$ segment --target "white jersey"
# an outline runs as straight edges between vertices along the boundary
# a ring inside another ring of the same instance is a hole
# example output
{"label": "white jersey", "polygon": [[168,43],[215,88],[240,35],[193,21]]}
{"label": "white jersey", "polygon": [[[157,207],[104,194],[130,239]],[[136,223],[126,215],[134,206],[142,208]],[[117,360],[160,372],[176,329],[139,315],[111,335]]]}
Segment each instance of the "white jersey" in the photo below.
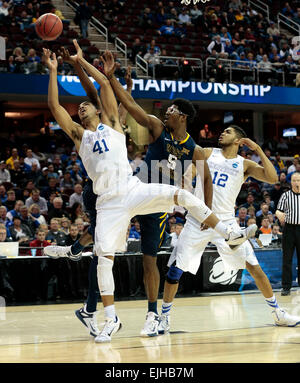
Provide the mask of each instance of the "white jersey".
{"label": "white jersey", "polygon": [[132,175],[132,169],[129,164],[127,155],[126,140],[126,136],[104,124],[100,123],[95,131],[85,130],[82,137],[79,153],[87,173],[93,182],[93,192],[99,196],[109,192],[119,193],[125,190],[129,180]]}
{"label": "white jersey", "polygon": [[[244,182],[244,158],[238,155],[234,158],[230,159],[226,159],[223,155],[221,149],[213,148],[211,155],[207,160],[207,163],[211,174],[213,186],[213,191],[212,212],[221,220],[231,219],[235,217],[235,207],[236,199]],[[195,196],[203,200],[204,200],[204,196],[202,182],[200,176],[197,176],[195,192]]]}

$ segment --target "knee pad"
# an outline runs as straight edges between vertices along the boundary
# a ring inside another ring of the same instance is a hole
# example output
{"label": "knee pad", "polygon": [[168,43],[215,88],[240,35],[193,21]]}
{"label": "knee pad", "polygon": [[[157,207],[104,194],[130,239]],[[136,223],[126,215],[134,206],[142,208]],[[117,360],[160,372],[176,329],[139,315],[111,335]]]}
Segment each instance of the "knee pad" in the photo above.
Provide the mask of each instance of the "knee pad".
{"label": "knee pad", "polygon": [[183,189],[180,189],[178,193],[177,198],[179,205],[182,206],[188,210],[194,218],[198,220],[201,223],[207,219],[212,213],[212,211],[206,206],[204,202],[189,192]]}
{"label": "knee pad", "polygon": [[114,291],[115,287],[112,269],[113,267],[113,260],[110,259],[105,257],[98,257],[97,274],[99,290],[101,295],[114,295]]}
{"label": "knee pad", "polygon": [[182,270],[178,268],[173,264],[173,265],[171,265],[166,276],[166,278],[167,282],[171,284],[175,284],[179,283],[179,280],[182,274],[183,274],[183,270]]}

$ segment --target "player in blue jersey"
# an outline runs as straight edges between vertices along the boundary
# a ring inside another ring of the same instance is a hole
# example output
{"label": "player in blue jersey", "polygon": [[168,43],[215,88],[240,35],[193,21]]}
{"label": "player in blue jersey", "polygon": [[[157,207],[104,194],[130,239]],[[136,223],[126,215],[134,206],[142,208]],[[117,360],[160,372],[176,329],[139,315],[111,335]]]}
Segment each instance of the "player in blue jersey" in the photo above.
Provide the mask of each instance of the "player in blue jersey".
{"label": "player in blue jersey", "polygon": [[[104,68],[106,74],[117,97],[124,107],[137,122],[148,129],[150,142],[144,163],[140,167],[138,177],[144,182],[158,182],[181,186],[184,172],[191,163],[198,164],[198,170],[203,176],[205,203],[210,208],[212,201],[212,181],[202,148],[196,145],[194,141],[187,132],[187,127],[193,122],[196,112],[191,102],[183,99],[175,99],[167,110],[163,122],[154,116],[148,114],[137,104],[129,93],[125,91],[120,83],[113,75],[114,61],[108,54]],[[167,213],[162,213],[143,215],[137,217],[141,227],[141,247],[143,255],[144,282],[148,303],[148,310],[145,323],[140,336],[158,336],[159,315],[157,309],[157,302],[160,280],[160,276],[157,264],[157,253],[162,242],[167,220]]]}

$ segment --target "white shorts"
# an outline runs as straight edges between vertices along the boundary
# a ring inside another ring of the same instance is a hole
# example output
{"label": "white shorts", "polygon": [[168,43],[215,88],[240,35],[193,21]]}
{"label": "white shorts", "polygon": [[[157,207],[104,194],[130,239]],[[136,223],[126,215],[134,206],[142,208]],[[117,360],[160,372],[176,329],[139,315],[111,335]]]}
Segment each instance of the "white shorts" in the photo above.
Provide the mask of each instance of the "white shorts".
{"label": "white shorts", "polygon": [[117,251],[122,252],[126,250],[126,234],[131,218],[137,215],[144,215],[152,213],[165,212],[173,212],[174,206],[174,195],[178,188],[174,186],[162,184],[150,184],[142,183],[136,176],[131,176],[126,186],[127,194],[115,194],[112,192],[98,197],[96,204],[97,213],[95,235],[95,248],[98,256],[112,255]]}
{"label": "white shorts", "polygon": [[[209,242],[213,243],[217,248],[217,250],[224,264],[224,268],[236,270],[239,269],[245,269],[246,265],[246,261],[252,265],[259,265],[251,244],[247,241],[241,245],[238,249],[234,251],[230,249],[224,238],[218,234],[215,230],[210,228],[201,232],[199,222],[189,217],[178,239],[176,246],[173,251],[168,262],[169,268],[175,260],[176,267],[177,267],[185,272],[188,271],[193,274],[196,274],[201,262],[202,255],[206,247]],[[239,227],[235,219],[223,221],[223,223],[238,228]]]}

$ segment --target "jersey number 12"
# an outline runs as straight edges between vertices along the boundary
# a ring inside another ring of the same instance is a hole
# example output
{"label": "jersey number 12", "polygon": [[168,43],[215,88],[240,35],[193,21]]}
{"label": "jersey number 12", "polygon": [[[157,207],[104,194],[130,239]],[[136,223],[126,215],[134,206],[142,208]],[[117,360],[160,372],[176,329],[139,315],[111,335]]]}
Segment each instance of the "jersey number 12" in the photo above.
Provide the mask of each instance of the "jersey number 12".
{"label": "jersey number 12", "polygon": [[228,179],[228,175],[223,173],[219,174],[217,173],[219,172],[215,171],[212,183],[217,185],[218,186],[224,187],[226,186],[226,182]]}
{"label": "jersey number 12", "polygon": [[[103,139],[99,142],[98,139],[95,143],[93,149],[94,154],[95,152],[99,152],[99,154],[102,154],[103,152],[103,148],[105,152],[109,151],[109,150],[106,144],[105,139]],[[102,145],[100,145],[100,143],[101,141]]]}

